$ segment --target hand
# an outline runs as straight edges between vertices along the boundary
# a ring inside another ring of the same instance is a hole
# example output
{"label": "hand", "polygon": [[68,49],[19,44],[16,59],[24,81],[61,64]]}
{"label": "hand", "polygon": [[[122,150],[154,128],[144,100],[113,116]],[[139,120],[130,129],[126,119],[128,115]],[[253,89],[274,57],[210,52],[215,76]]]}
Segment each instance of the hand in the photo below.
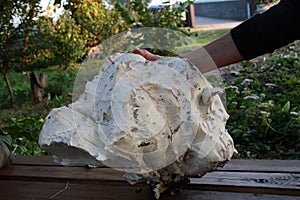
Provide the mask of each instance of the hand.
{"label": "hand", "polygon": [[[196,65],[202,73],[215,69],[216,69],[216,67],[213,63],[213,62],[211,58],[203,48],[200,48],[196,50],[182,55],[183,58],[186,58],[190,60],[195,62],[198,65]],[[147,60],[151,61],[155,61],[161,58],[162,58],[162,56],[156,55],[146,50],[140,49],[136,47],[135,49],[134,47],[133,53],[138,54],[142,56]],[[201,68],[197,66],[202,66]],[[211,66],[212,64],[212,68]]]}
{"label": "hand", "polygon": [[142,56],[146,59],[150,61],[154,61],[160,59],[162,56],[157,55],[153,54],[146,50],[142,50],[136,47],[133,51],[133,53],[134,53],[138,54]]}

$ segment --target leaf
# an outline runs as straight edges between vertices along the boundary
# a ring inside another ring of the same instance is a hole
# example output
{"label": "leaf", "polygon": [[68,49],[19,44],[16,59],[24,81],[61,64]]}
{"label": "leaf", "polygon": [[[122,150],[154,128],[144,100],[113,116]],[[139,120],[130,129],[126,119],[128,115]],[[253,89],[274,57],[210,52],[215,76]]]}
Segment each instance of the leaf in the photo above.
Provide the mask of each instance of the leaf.
{"label": "leaf", "polygon": [[0,140],[1,140],[10,148],[12,148],[12,142],[8,137],[0,135]]}
{"label": "leaf", "polygon": [[287,101],[283,107],[282,108],[282,112],[289,112],[290,108],[290,101]]}

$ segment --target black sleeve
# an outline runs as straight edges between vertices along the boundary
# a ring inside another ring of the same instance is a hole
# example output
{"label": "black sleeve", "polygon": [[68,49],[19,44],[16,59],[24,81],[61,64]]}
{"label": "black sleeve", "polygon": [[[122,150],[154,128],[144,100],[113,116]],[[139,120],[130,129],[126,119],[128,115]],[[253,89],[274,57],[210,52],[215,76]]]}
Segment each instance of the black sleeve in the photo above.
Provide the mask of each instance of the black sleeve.
{"label": "black sleeve", "polygon": [[278,4],[272,7],[268,10],[261,14],[257,14],[231,30],[230,32],[234,42],[244,59],[249,60],[258,56],[268,53],[272,52],[276,49],[286,45],[296,40],[300,39],[300,0],[281,0]]}

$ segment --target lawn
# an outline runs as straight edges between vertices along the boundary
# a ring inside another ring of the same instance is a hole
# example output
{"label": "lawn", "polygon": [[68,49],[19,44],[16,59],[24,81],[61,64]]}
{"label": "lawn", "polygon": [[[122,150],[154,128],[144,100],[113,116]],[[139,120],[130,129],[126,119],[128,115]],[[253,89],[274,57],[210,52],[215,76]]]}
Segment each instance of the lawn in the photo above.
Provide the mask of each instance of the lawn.
{"label": "lawn", "polygon": [[[262,56],[250,62],[243,62],[237,65],[233,65],[228,67],[223,70],[224,86],[226,93],[227,110],[230,116],[227,127],[235,142],[237,148],[240,154],[238,158],[277,159],[299,159],[300,149],[299,141],[300,137],[300,75],[299,42],[295,42],[271,54]],[[14,154],[23,155],[46,155],[38,146],[37,143],[38,136],[46,116],[52,108],[69,104],[72,100],[72,91],[75,78],[77,73],[77,69],[63,70],[52,69],[36,71],[38,73],[47,73],[48,77],[49,88],[55,89],[58,95],[53,97],[49,97],[48,102],[43,105],[35,105],[30,102],[30,96],[31,92],[28,77],[29,72],[14,72],[10,73],[10,78],[14,93],[16,97],[16,105],[13,109],[9,107],[8,102],[9,96],[4,81],[0,77],[0,136],[9,146]],[[191,34],[198,44],[203,45],[227,33],[229,31],[225,29],[223,30],[201,31]]]}
{"label": "lawn", "polygon": [[204,31],[199,31],[195,32],[195,39],[198,43],[198,45],[200,44],[202,46],[222,36],[226,34],[227,33],[229,33],[229,29],[218,29],[214,30]]}

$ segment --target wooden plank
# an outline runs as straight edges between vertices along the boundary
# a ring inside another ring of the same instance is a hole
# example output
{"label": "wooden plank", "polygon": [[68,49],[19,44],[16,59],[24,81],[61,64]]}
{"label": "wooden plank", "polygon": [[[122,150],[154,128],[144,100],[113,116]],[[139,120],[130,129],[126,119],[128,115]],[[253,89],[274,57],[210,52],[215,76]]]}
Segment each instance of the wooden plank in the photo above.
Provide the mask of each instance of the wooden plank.
{"label": "wooden plank", "polygon": [[[100,200],[113,200],[120,199],[141,200],[139,199],[148,200],[153,200],[154,198],[153,194],[149,187],[142,185],[135,186],[121,185],[116,185],[112,186],[92,183],[54,182],[25,182],[12,180],[8,181],[4,181],[0,180],[0,185],[1,191],[0,200],[5,200],[9,199],[20,200],[28,199],[35,200],[51,199],[60,200],[70,199],[75,200],[79,199]],[[278,195],[258,194],[223,192],[196,190],[188,190],[184,189],[179,191],[173,196],[167,192],[162,194],[160,200],[187,200],[185,199],[194,200],[204,199],[207,200],[230,200],[234,199],[243,200],[299,200],[300,197]]]}
{"label": "wooden plank", "polygon": [[[13,165],[0,170],[0,177],[8,179],[26,179],[30,180],[47,179],[60,179],[84,181],[104,181],[108,180],[115,181],[124,181],[123,176],[124,173],[110,168],[96,168],[74,167],[50,166],[15,166]],[[300,189],[300,174],[288,173],[272,173],[250,172],[238,172],[218,171],[208,173],[201,178],[191,178],[191,183],[196,184],[209,184],[222,185],[241,186],[258,187]]]}
{"label": "wooden plank", "polygon": [[219,168],[218,170],[223,171],[237,171],[256,172],[276,172],[281,173],[283,172],[300,173],[300,160],[259,160],[255,159],[251,160],[239,159],[235,159],[237,160],[232,160],[226,163],[224,167],[223,168]]}
{"label": "wooden plank", "polygon": [[68,199],[72,200],[81,199],[95,200],[104,199],[109,199],[113,200],[118,199],[131,199],[135,200],[142,199],[149,199],[153,200],[153,195],[146,185],[137,186],[142,190],[136,193],[137,187],[130,187],[128,184],[116,185],[101,184],[89,183],[47,182],[43,182],[27,181],[27,182],[11,180],[9,181],[0,181],[0,185],[1,191],[0,199],[6,200],[11,199],[15,200],[20,199],[20,200],[35,199],[39,200],[48,199]]}
{"label": "wooden plank", "polygon": [[205,184],[224,185],[239,186],[256,187],[279,188],[277,189],[284,188],[296,189],[300,190],[300,174],[276,173],[268,173],[246,172],[214,172],[208,173],[201,178],[191,178],[191,184]]}
{"label": "wooden plank", "polygon": [[195,200],[244,200],[295,200],[300,200],[300,197],[291,196],[279,195],[258,194],[254,193],[250,193],[230,192],[221,192],[215,191],[195,190],[181,190],[180,192],[176,194],[173,198],[169,198],[171,197],[167,195],[162,195],[162,199],[180,199],[184,200],[188,199]]}
{"label": "wooden plank", "polygon": [[[184,188],[189,189],[194,189],[198,190],[202,189],[211,190],[228,191],[249,192],[258,191],[259,193],[274,194],[300,195],[300,174],[282,173],[270,173],[248,172],[241,172],[215,171],[207,174],[201,178],[191,178],[191,183]],[[36,181],[58,181],[71,181],[84,183],[95,182],[105,182],[108,184],[122,183],[127,183],[123,178],[123,172],[108,168],[96,168],[74,167],[50,166],[31,166],[13,165],[0,170],[0,179],[13,180]]]}
{"label": "wooden plank", "polygon": [[223,172],[217,171],[215,172],[208,173],[201,178],[190,178],[191,182],[190,183],[191,185],[202,186],[206,186],[205,189],[214,188],[221,188],[222,190],[222,185],[228,189],[223,189],[226,191],[252,192],[260,190],[260,192],[271,194],[282,194],[300,196],[300,174],[282,173],[268,173],[246,172]]}
{"label": "wooden plank", "polygon": [[37,166],[17,165],[13,165],[6,168],[0,170],[0,178],[3,179],[27,180],[66,180],[87,181],[85,182],[94,181],[125,181],[123,178],[123,172],[119,171],[109,168],[97,168],[75,167],[51,166]]}
{"label": "wooden plank", "polygon": [[[281,173],[283,172],[300,173],[300,160],[255,160],[235,159],[226,163],[224,167],[222,168],[218,168],[219,171],[235,171],[256,172],[276,172]],[[14,164],[17,165],[49,165],[62,166],[59,164],[54,162],[52,158],[53,157],[47,156],[16,156],[14,160]]]}
{"label": "wooden plank", "polygon": [[[209,173],[201,178],[191,178],[191,184],[184,186],[184,191],[195,190],[205,190],[225,192],[242,193],[273,194],[278,194],[300,196],[300,160],[232,160],[226,164],[224,168],[221,168],[214,172]],[[0,180],[14,181],[23,180],[23,184],[34,182],[70,182],[84,184],[91,183],[112,186],[123,184],[129,185],[123,178],[123,172],[108,168],[100,168],[72,167],[65,167],[53,162],[52,157],[17,156],[14,162],[14,164],[4,169],[0,169]],[[147,187],[145,183],[143,187]]]}

